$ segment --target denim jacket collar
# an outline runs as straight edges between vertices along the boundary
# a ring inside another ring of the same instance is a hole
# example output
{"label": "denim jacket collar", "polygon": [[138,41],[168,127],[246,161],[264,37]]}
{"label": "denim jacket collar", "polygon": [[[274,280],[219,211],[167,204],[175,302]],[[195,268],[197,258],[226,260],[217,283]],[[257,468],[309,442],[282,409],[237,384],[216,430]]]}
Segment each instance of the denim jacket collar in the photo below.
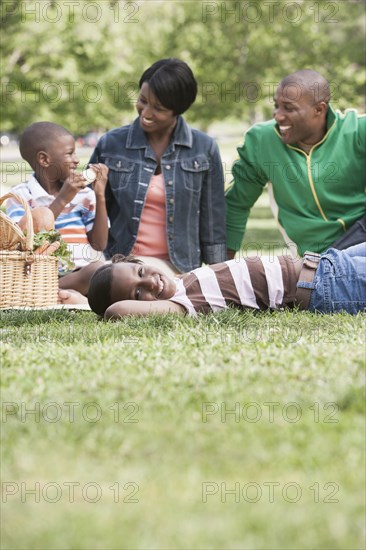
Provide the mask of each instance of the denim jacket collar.
{"label": "denim jacket collar", "polygon": [[[170,151],[174,151],[176,145],[185,146],[191,148],[192,146],[193,140],[191,128],[186,123],[182,116],[178,115],[177,120],[177,124],[174,131],[169,148]],[[136,118],[130,127],[127,138],[126,148],[131,149],[142,149],[144,148],[148,150],[150,146],[145,133],[142,129],[139,122],[139,118]]]}

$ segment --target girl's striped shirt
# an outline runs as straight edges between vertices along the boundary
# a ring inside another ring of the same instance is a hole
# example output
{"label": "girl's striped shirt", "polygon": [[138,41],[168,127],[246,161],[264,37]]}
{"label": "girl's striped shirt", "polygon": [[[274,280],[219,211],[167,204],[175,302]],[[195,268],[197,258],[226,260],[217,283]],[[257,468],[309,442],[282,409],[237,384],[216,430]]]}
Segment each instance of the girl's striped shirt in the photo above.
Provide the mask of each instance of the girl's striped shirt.
{"label": "girl's striped shirt", "polygon": [[171,300],[184,306],[189,315],[219,311],[227,308],[232,305],[243,309],[250,308],[262,310],[293,307],[295,300],[297,277],[294,265],[294,260],[285,256],[267,257],[246,258],[236,259],[213,265],[199,268],[176,278],[177,290]]}

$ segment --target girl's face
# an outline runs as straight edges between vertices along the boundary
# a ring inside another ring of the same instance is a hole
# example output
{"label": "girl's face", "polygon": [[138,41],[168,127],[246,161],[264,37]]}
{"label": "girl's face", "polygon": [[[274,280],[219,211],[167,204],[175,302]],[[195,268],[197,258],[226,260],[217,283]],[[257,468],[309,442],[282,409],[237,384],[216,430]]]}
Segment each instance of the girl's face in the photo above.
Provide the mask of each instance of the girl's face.
{"label": "girl's face", "polygon": [[140,300],[145,301],[166,300],[170,298],[175,294],[176,286],[175,281],[153,266],[142,264],[120,262],[113,265],[111,292],[111,296],[113,303],[123,300]]}
{"label": "girl's face", "polygon": [[148,133],[157,132],[161,133],[170,132],[174,129],[177,119],[172,110],[165,108],[159,101],[150,89],[148,83],[144,82],[140,90],[136,105],[136,107],[140,120],[140,124],[143,130]]}

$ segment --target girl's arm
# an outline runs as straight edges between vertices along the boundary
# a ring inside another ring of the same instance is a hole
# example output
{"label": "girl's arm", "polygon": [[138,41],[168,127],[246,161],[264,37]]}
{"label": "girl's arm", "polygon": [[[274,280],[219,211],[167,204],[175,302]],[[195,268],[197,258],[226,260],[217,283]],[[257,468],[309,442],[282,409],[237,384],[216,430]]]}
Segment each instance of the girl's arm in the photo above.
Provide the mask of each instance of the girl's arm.
{"label": "girl's arm", "polygon": [[186,312],[186,309],[181,305],[169,300],[145,301],[124,300],[115,303],[108,307],[104,315],[104,319],[118,319],[124,316],[132,315],[135,316],[145,316],[151,314],[164,314],[177,313],[183,316]]}

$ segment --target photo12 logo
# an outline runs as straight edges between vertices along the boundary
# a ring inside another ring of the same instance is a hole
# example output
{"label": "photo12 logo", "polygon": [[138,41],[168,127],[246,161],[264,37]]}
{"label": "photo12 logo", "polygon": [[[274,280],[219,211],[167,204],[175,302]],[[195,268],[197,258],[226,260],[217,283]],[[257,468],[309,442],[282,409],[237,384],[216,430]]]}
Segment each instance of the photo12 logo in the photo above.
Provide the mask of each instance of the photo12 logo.
{"label": "photo12 logo", "polygon": [[81,483],[77,481],[65,481],[61,483],[52,481],[47,483],[33,482],[23,482],[5,481],[1,483],[2,503],[12,502],[16,499],[22,503],[32,502],[39,503],[41,502],[54,503],[61,501],[71,503],[83,501],[87,503],[95,503],[101,501],[102,499],[109,500],[113,499],[113,503],[139,503],[138,495],[140,488],[136,482],[128,482],[122,483],[117,481],[107,486],[101,484],[93,481],[85,483]]}
{"label": "photo12 logo", "polygon": [[201,409],[201,418],[203,423],[218,421],[222,423],[233,422],[237,423],[241,422],[256,423],[260,421],[264,422],[273,423],[277,421],[293,424],[298,423],[301,419],[305,420],[310,417],[316,423],[338,424],[339,420],[336,415],[339,411],[339,406],[333,402],[328,402],[324,404],[320,404],[316,402],[306,407],[302,406],[299,403],[293,402],[284,403],[268,401],[263,403],[251,402],[243,403],[237,402],[233,403],[223,402],[219,403],[213,402],[203,402]]}
{"label": "photo12 logo", "polygon": [[338,484],[334,482],[327,482],[322,484],[317,481],[310,486],[304,487],[297,482],[291,482],[281,483],[277,481],[265,481],[260,483],[252,481],[243,483],[238,481],[229,483],[225,482],[206,481],[202,483],[202,502],[206,503],[214,497],[224,503],[228,502],[243,503],[241,502],[252,503],[263,502],[274,503],[282,500],[291,503],[296,503],[302,500],[306,491],[314,503],[338,503],[339,499],[335,497],[339,492],[340,488]]}
{"label": "photo12 logo", "polygon": [[121,82],[72,81],[58,82],[60,81],[36,81],[34,80],[30,83],[24,84],[16,81],[9,80],[1,83],[1,90],[2,100],[4,104],[17,100],[22,103],[35,104],[43,103],[54,104],[63,102],[72,103],[80,101],[93,104],[98,103],[103,101],[112,94],[113,98],[113,102],[122,105],[134,105],[137,99],[139,90],[138,83],[133,81]]}
{"label": "photo12 logo", "polygon": [[20,16],[21,22],[30,21],[37,23],[43,22],[52,23],[57,23],[64,19],[65,21],[73,23],[77,19],[90,24],[94,24],[100,22],[104,16],[110,18],[112,14],[114,23],[139,23],[139,12],[142,7],[135,2],[117,0],[113,2],[105,1],[66,0],[38,1],[33,1],[15,2],[12,0],[2,0],[1,7],[1,20],[4,22],[8,17]]}
{"label": "photo12 logo", "polygon": [[304,2],[291,1],[287,2],[270,0],[260,1],[246,1],[242,2],[234,1],[206,1],[202,2],[202,22],[207,23],[210,19],[215,18],[224,23],[230,21],[234,23],[257,23],[263,19],[268,23],[272,23],[279,20],[289,24],[298,24],[305,18],[311,17],[315,23],[339,23],[335,16],[339,12],[340,4],[340,0],[336,1],[323,3],[318,1],[312,2],[307,0]]}
{"label": "photo12 logo", "polygon": [[72,423],[80,421],[91,423],[96,423],[102,420],[104,414],[107,420],[112,417],[114,423],[119,423],[134,424],[139,422],[138,414],[139,410],[139,405],[134,402],[116,402],[106,407],[102,407],[99,403],[95,402],[80,403],[80,402],[69,401],[60,403],[54,402],[41,403],[37,402],[29,403],[8,402],[2,402],[2,412],[1,421],[5,424],[13,420],[21,421],[21,423],[32,422],[38,423],[43,422],[53,424],[59,422],[63,422]]}

